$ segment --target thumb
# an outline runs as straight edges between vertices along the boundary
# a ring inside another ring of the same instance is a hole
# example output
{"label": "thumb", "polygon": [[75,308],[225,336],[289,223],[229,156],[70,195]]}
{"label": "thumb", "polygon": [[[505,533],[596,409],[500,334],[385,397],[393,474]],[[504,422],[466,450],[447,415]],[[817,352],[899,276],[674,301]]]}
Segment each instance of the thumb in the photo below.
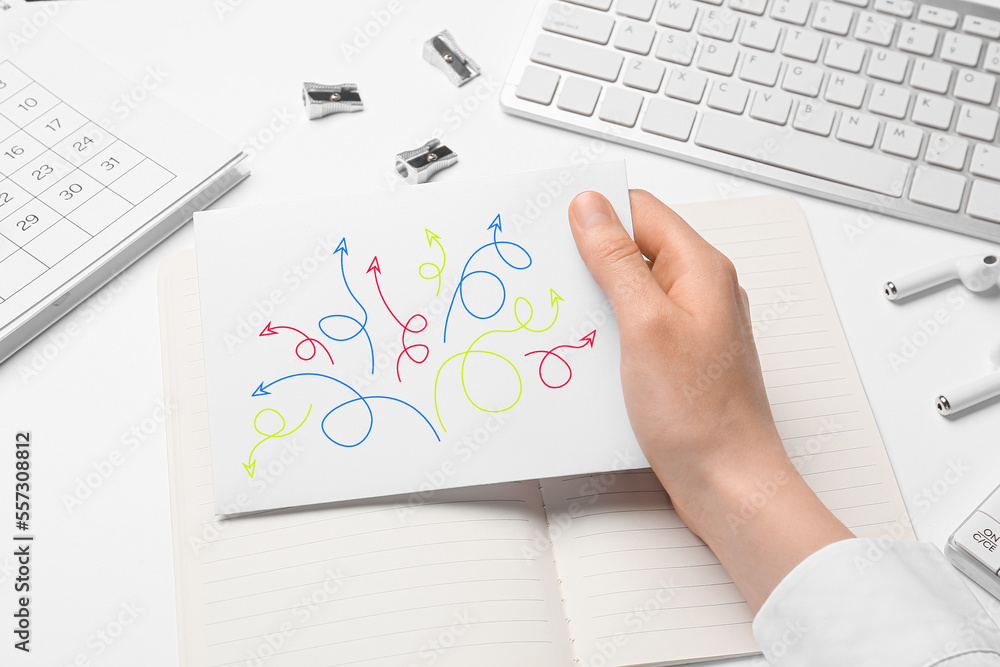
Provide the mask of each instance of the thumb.
{"label": "thumb", "polygon": [[569,216],[572,231],[580,254],[595,280],[602,289],[616,312],[622,315],[648,304],[655,284],[648,267],[637,245],[625,229],[609,201],[601,194],[591,191],[585,191],[574,198],[569,207]]}

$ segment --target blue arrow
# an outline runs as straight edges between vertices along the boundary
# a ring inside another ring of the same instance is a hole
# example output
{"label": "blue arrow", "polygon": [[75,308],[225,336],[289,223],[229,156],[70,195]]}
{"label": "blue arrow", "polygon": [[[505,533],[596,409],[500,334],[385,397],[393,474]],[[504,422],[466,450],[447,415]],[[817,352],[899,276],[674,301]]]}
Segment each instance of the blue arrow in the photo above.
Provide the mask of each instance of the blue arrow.
{"label": "blue arrow", "polygon": [[[346,238],[343,238],[335,250],[335,254],[340,254],[340,265],[344,284],[348,292],[363,313],[363,322],[351,316],[339,314],[331,315],[321,318],[318,325],[322,333],[333,341],[344,342],[351,340],[363,332],[370,348],[371,374],[375,372],[373,345],[369,334],[366,329],[368,313],[351,289],[347,280],[344,262],[344,257],[348,254]],[[325,331],[323,321],[336,318],[347,319],[358,325],[358,331],[345,338],[338,338]]]}
{"label": "blue arrow", "polygon": [[[334,381],[346,388],[356,397],[336,406],[325,415],[321,423],[321,428],[326,438],[341,447],[350,448],[358,446],[368,438],[374,426],[374,417],[369,400],[379,399],[397,402],[407,406],[419,415],[430,427],[436,439],[440,442],[440,438],[433,426],[424,414],[412,404],[397,398],[386,396],[362,396],[357,390],[340,380],[325,374],[313,373],[299,373],[283,377],[266,384],[261,382],[251,396],[259,396],[270,395],[268,388],[280,382],[296,377],[312,376],[319,377]],[[326,430],[326,420],[338,409],[358,401],[363,402],[369,414],[369,426],[364,436],[354,444],[344,444],[334,439]]]}

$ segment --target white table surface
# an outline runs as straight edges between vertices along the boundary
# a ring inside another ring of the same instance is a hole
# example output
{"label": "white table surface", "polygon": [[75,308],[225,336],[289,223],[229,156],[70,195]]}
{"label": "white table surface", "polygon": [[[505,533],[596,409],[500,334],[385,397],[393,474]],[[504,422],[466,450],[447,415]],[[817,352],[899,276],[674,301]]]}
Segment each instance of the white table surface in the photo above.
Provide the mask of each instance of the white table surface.
{"label": "white table surface", "polygon": [[[626,158],[631,186],[647,189],[668,203],[762,194],[774,189],[748,182],[733,189],[730,176],[508,116],[500,108],[496,97],[535,0],[476,3],[459,0],[353,0],[349,2],[236,0],[96,1],[63,4],[52,21],[123,73],[151,85],[155,93],[250,152],[253,176],[216,206],[238,206],[386,187],[398,181],[392,170],[394,153],[420,145],[439,127],[462,161],[439,178],[452,179],[563,165],[591,152],[603,159]],[[190,224],[131,267],[118,280],[0,366],[1,498],[13,499],[13,433],[24,428],[33,432],[34,652],[26,658],[3,641],[2,664],[59,665],[176,665],[176,630],[156,280],[162,260],[194,245]],[[922,265],[989,247],[984,242],[881,216],[862,217],[855,209],[800,196],[844,326],[918,536],[941,546],[955,527],[1000,481],[1000,403],[951,421],[937,415],[931,401],[937,393],[990,370],[987,348],[1000,338],[1000,296],[973,296],[956,286],[904,304],[891,304],[880,294],[883,281]],[[457,90],[421,59],[421,42],[448,27],[485,70],[480,80]],[[309,123],[301,109],[300,86],[304,80],[359,83],[366,111]],[[347,60],[341,47],[388,5],[401,8],[360,53]],[[941,309],[946,320],[904,365],[894,367],[891,358]],[[0,549],[0,608],[5,616],[13,609],[13,559],[7,546]],[[84,479],[96,470],[106,472],[97,488],[86,487]],[[136,618],[118,635],[118,619]]]}

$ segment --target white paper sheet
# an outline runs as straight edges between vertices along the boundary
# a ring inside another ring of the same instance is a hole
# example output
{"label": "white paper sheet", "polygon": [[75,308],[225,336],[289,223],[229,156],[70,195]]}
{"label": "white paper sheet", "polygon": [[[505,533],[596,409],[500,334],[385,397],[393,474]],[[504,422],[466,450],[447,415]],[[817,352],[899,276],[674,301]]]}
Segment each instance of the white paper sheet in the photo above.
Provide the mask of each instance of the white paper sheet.
{"label": "white paper sheet", "polygon": [[[403,493],[419,494],[436,489],[646,466],[628,424],[618,379],[619,341],[610,308],[579,257],[567,220],[567,208],[574,194],[589,189],[604,192],[631,228],[624,166],[621,162],[413,187],[386,192],[197,214],[196,233],[206,357],[216,512],[229,513]],[[279,461],[284,445],[294,440],[302,450],[297,464],[263,493],[248,493]]]}

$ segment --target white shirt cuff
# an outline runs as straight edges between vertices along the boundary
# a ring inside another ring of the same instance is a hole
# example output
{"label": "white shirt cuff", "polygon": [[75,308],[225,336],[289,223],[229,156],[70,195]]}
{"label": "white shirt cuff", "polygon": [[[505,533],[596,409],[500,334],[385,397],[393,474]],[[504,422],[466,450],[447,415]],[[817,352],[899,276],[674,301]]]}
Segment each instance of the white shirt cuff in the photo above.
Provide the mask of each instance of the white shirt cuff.
{"label": "white shirt cuff", "polygon": [[782,580],[762,606],[753,623],[754,635],[768,660],[774,665],[807,665],[817,667],[850,665],[857,667],[896,665],[964,667],[1000,665],[1000,631],[958,574],[934,545],[917,542],[891,542],[862,538],[834,542],[806,558]]}

